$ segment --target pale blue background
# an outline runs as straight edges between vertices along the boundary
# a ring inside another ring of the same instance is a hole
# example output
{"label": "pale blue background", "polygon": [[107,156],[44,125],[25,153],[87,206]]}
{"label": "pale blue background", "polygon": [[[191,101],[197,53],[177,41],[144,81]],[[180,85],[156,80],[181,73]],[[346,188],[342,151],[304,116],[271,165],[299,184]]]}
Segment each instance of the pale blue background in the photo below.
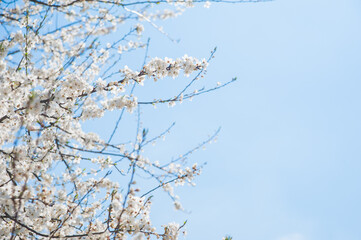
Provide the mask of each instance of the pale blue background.
{"label": "pale blue background", "polygon": [[[216,81],[225,82],[237,75],[238,81],[231,86],[171,108],[159,106],[155,111],[152,107],[142,107],[142,126],[150,128],[151,133],[156,134],[173,122],[177,124],[165,142],[149,149],[148,155],[165,159],[169,156],[177,156],[203,140],[217,128],[223,126],[217,144],[207,145],[207,150],[196,152],[191,160],[208,163],[203,173],[196,181],[197,188],[188,187],[180,188],[178,192],[188,213],[175,212],[166,196],[160,193],[154,197],[153,216],[156,224],[174,220],[182,222],[187,219],[188,239],[193,240],[219,239],[228,233],[236,240],[361,240],[361,234],[361,69],[361,0],[278,0],[266,3],[230,4],[213,4],[209,10],[199,7],[187,11],[180,18],[158,22],[170,36],[181,39],[179,44],[173,43],[146,23],[147,33],[151,34],[150,56],[165,56],[178,57],[186,53],[198,57],[207,57],[212,48],[218,46],[216,57],[211,63],[207,76],[200,85],[214,86]],[[153,95],[174,96],[184,83],[181,78],[170,82],[163,81],[159,86],[154,84]],[[137,93],[145,96],[142,100],[151,100],[142,88]],[[115,118],[108,120],[108,124],[114,124]]]}

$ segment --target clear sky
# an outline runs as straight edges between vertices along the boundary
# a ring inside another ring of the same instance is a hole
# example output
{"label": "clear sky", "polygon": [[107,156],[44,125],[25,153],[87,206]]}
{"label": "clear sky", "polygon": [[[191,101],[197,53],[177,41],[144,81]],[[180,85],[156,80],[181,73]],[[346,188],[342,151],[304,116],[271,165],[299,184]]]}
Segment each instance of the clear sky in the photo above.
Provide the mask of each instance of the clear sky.
{"label": "clear sky", "polygon": [[[277,0],[272,2],[240,4],[212,4],[208,10],[200,7],[189,10],[178,18],[159,23],[170,36],[181,39],[180,44],[173,43],[161,34],[151,30],[150,56],[165,56],[178,57],[184,54],[199,57],[208,57],[210,51],[217,45],[217,53],[202,84],[213,86],[217,81],[225,82],[237,75],[238,81],[228,87],[174,107],[142,108],[143,125],[156,132],[166,128],[175,120],[176,125],[166,141],[149,151],[151,156],[176,156],[202,141],[218,127],[222,127],[217,144],[208,145],[206,151],[199,151],[193,155],[192,160],[207,163],[202,175],[196,180],[197,187],[183,187],[178,192],[188,213],[173,212],[171,204],[163,194],[155,195],[153,214],[155,221],[161,223],[170,220],[187,221],[188,240],[220,239],[228,233],[236,240],[361,240],[361,32],[361,2],[357,0]],[[175,96],[181,79],[152,88],[156,95]],[[109,125],[116,120],[110,119]]]}

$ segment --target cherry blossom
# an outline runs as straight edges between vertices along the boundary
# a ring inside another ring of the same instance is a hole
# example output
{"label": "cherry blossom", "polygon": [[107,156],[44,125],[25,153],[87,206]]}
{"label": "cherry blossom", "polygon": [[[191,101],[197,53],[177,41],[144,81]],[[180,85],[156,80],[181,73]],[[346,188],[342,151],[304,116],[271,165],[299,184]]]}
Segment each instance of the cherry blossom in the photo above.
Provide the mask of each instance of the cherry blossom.
{"label": "cherry blossom", "polygon": [[[0,9],[0,106],[0,239],[142,239],[161,238],[165,240],[176,240],[184,230],[184,224],[169,223],[159,227],[153,225],[150,216],[153,195],[160,190],[167,192],[176,210],[184,210],[175,191],[176,186],[187,184],[194,185],[194,178],[201,173],[202,165],[188,162],[189,155],[215,139],[217,132],[202,143],[180,157],[167,162],[161,162],[157,159],[149,159],[144,149],[148,145],[154,144],[168,133],[172,126],[162,133],[151,137],[147,130],[138,126],[136,140],[131,138],[130,143],[122,144],[113,143],[112,138],[117,127],[108,139],[101,138],[99,134],[85,131],[82,126],[85,121],[102,118],[108,111],[119,111],[121,115],[139,113],[139,106],[166,104],[172,106],[185,100],[224,87],[233,81],[211,87],[196,89],[193,84],[204,75],[215,50],[206,59],[199,59],[186,55],[173,59],[147,55],[149,41],[144,34],[147,27],[154,28],[169,37],[155,22],[179,16],[188,8],[201,1],[184,0],[138,1],[21,0],[15,1],[1,1]],[[133,94],[134,87],[145,84],[149,81],[168,81],[173,79],[186,82],[184,89],[179,89],[179,94],[163,99],[148,100]],[[129,67],[120,59],[126,59],[131,51],[146,52],[145,63],[139,68]],[[136,182],[138,173],[153,180],[153,188],[149,189]],[[211,4],[204,1],[206,8]]]}

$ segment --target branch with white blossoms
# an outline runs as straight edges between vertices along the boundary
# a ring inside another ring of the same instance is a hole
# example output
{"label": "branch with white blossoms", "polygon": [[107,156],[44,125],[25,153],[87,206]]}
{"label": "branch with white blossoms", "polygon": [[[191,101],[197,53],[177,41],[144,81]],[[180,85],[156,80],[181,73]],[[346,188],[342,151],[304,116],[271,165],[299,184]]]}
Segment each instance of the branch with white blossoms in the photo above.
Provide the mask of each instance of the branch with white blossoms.
{"label": "branch with white blossoms", "polygon": [[162,59],[156,58],[152,59],[147,65],[146,64],[140,72],[134,71],[130,69],[126,66],[120,70],[123,74],[125,78],[120,82],[123,83],[128,84],[131,79],[138,83],[142,85],[144,84],[145,77],[153,78],[155,82],[159,79],[162,79],[168,76],[174,78],[178,77],[182,69],[185,76],[188,76],[195,71],[199,70],[203,70],[207,68],[208,63],[205,59],[201,60],[185,55],[184,57],[173,60],[169,58]]}
{"label": "branch with white blossoms", "polygon": [[[158,227],[153,224],[150,217],[152,195],[161,190],[166,192],[177,210],[183,209],[175,190],[175,186],[187,184],[193,186],[195,177],[201,173],[203,165],[190,162],[188,158],[190,154],[216,139],[218,131],[205,141],[178,157],[164,161],[150,158],[145,150],[167,135],[174,124],[161,133],[148,138],[149,131],[141,126],[141,105],[164,103],[172,104],[224,87],[235,80],[213,87],[195,88],[195,81],[203,78],[214,50],[209,59],[198,59],[185,55],[180,58],[149,58],[148,53],[149,41],[144,41],[145,28],[149,26],[161,29],[153,22],[175,17],[199,2],[210,4],[202,0],[119,1],[93,0],[17,0],[13,1],[1,1],[0,8],[0,203],[0,238],[5,240],[26,239],[154,239],[177,240],[185,224],[169,223]],[[185,86],[176,96],[164,100],[140,101],[141,96],[136,94],[135,88],[146,83],[147,78],[155,81],[168,78],[186,78]],[[121,111],[110,138],[104,139],[96,133],[84,131],[83,126],[85,121],[102,118],[109,111]],[[137,112],[136,136],[124,136],[117,130],[118,125],[131,126],[121,116]],[[143,64],[136,70],[130,69],[130,52],[141,52],[145,51]],[[113,136],[120,136],[126,139],[123,143],[114,143]],[[145,187],[141,184],[146,180],[150,182]],[[232,2],[213,0],[212,2]],[[168,36],[162,29],[161,34]]]}

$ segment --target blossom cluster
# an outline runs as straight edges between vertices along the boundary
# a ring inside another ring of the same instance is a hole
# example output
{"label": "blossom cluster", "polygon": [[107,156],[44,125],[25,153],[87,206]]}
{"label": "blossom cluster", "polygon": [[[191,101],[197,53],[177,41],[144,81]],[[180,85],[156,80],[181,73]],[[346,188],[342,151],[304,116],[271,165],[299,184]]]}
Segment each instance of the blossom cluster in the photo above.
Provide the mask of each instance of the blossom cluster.
{"label": "blossom cluster", "polygon": [[[0,3],[0,23],[6,31],[0,32],[0,221],[0,239],[10,239],[140,239],[161,238],[165,240],[176,240],[183,226],[176,223],[166,224],[159,228],[153,225],[150,217],[152,193],[161,188],[168,193],[176,209],[182,209],[179,198],[174,192],[174,186],[193,183],[194,177],[200,174],[201,167],[195,164],[187,167],[185,162],[175,162],[161,164],[148,158],[143,152],[145,146],[158,140],[162,134],[151,141],[147,139],[147,131],[140,132],[136,140],[127,145],[112,144],[111,139],[104,139],[98,134],[85,131],[82,126],[85,121],[100,118],[108,111],[126,111],[130,114],[139,107],[139,96],[134,95],[132,88],[138,84],[143,85],[146,79],[159,80],[167,77],[176,78],[182,73],[187,77],[194,73],[205,71],[209,62],[204,59],[200,60],[186,55],[175,60],[168,58],[151,58],[138,70],[132,70],[121,61],[128,53],[148,46],[142,39],[145,21],[154,26],[153,20],[179,16],[185,8],[194,6],[192,1],[164,1],[174,10],[166,9],[152,12],[149,8],[152,3],[127,1],[22,0],[11,3]],[[153,179],[154,189],[141,189],[135,180],[139,173]]]}
{"label": "blossom cluster", "polygon": [[208,63],[205,59],[199,60],[195,58],[185,55],[184,57],[173,60],[170,58],[161,59],[156,57],[151,60],[148,64],[146,64],[140,72],[131,70],[130,68],[126,66],[120,70],[123,73],[124,77],[123,81],[127,83],[131,80],[133,80],[142,85],[146,77],[153,78],[155,82],[156,80],[164,78],[168,76],[174,78],[178,77],[182,69],[185,76],[189,76],[191,74],[195,71],[202,70],[206,69]]}

